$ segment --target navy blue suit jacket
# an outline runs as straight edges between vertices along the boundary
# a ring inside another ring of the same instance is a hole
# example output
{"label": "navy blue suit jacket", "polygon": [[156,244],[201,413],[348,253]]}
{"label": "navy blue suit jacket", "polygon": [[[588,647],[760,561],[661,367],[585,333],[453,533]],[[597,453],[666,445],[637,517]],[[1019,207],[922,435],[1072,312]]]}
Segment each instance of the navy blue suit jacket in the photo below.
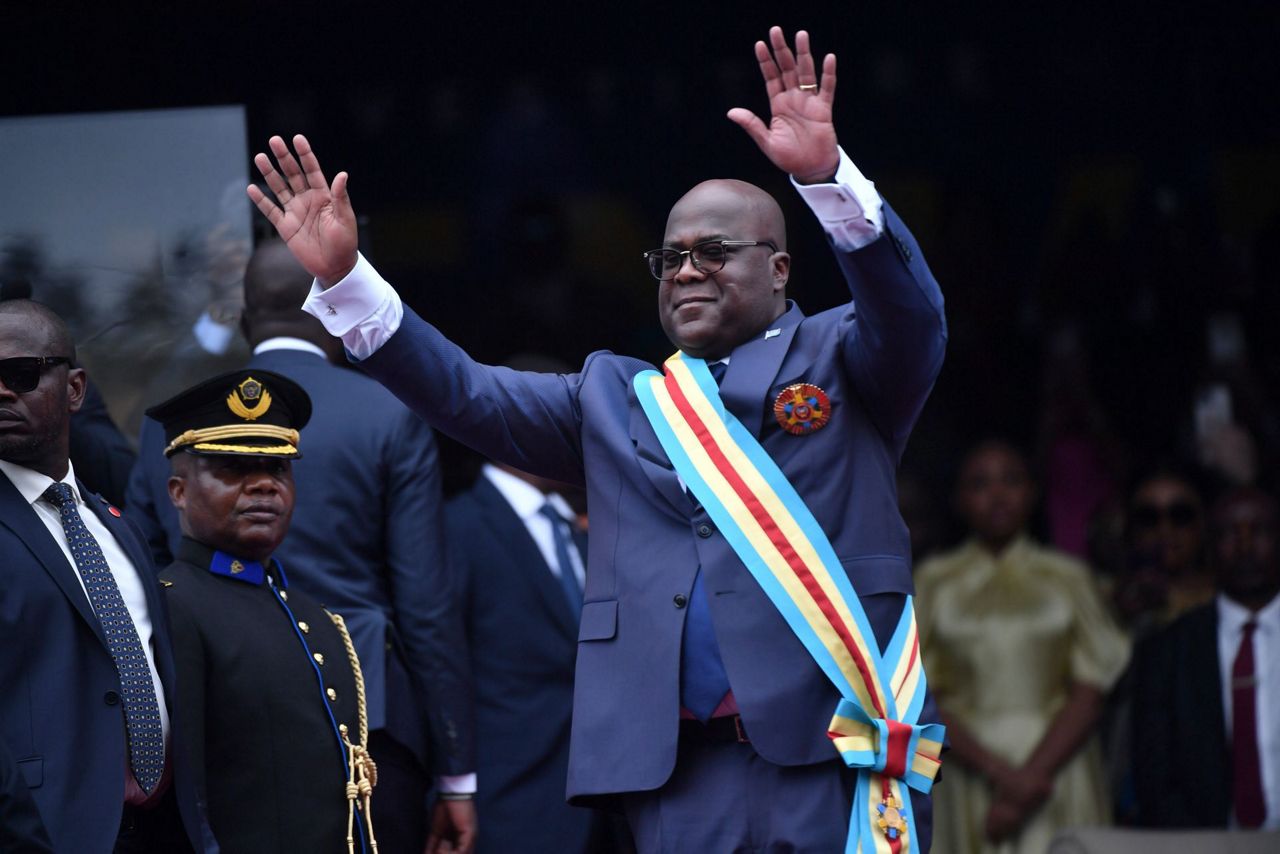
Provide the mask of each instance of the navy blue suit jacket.
{"label": "navy blue suit jacket", "polygon": [[[56,851],[83,854],[111,851],[119,831],[125,794],[126,741],[119,675],[101,628],[80,585],[76,572],[35,512],[8,479],[0,473],[0,686],[0,736],[7,744],[31,792]],[[149,552],[137,529],[109,513],[107,503],[80,486],[87,504],[119,543],[138,570],[145,590],[153,631],[153,653],[171,717],[170,770],[184,824],[195,851],[218,851],[199,805],[180,741],[181,717],[175,713],[177,690],[169,621]]]}
{"label": "navy blue suit jacket", "polygon": [[[486,455],[528,472],[586,486],[591,524],[585,602],[580,625],[568,790],[572,798],[656,789],[670,777],[677,753],[680,649],[685,613],[674,599],[688,596],[700,565],[720,651],[747,731],[758,754],[777,765],[829,762],[836,755],[826,732],[839,695],[703,510],[694,508],[636,399],[631,379],[650,364],[604,352],[591,354],[576,375],[535,374],[479,365],[409,309],[401,327],[361,366],[438,428]],[[883,647],[912,589],[908,533],[896,506],[895,469],[942,362],[946,336],[941,293],[915,241],[897,215],[885,204],[885,235],[858,251],[836,253],[854,299],[843,306],[807,318],[794,306],[773,325],[780,332],[760,335],[735,348],[720,390],[725,403],[783,470],[829,537]],[[771,412],[776,395],[797,381],[824,388],[833,404],[831,422],[808,436],[783,432]],[[915,811],[927,839],[927,808],[919,798]],[[931,700],[922,720],[937,720]]]}
{"label": "navy blue suit jacket", "polygon": [[[367,377],[302,350],[270,350],[252,358],[247,365],[277,372],[299,383],[312,399],[313,415],[301,435],[302,458],[293,464],[297,498],[290,530],[277,554],[295,584],[345,619],[361,662],[366,689],[370,729],[383,730],[413,751],[428,769],[447,776],[473,771],[472,714],[461,619],[454,609],[443,534],[443,507],[434,438],[429,427]],[[144,528],[156,554],[173,553],[181,537],[177,516],[168,498],[169,461],[163,456],[164,440],[159,425],[147,418],[142,431],[139,462],[130,481],[126,514]]]}
{"label": "navy blue suit jacket", "polygon": [[459,600],[465,616],[476,697],[479,852],[531,851],[584,852],[601,843],[606,827],[599,813],[566,805],[564,795],[568,763],[577,626],[563,591],[527,529],[500,491],[483,474],[470,489],[454,497],[446,506],[447,529],[459,569]]}

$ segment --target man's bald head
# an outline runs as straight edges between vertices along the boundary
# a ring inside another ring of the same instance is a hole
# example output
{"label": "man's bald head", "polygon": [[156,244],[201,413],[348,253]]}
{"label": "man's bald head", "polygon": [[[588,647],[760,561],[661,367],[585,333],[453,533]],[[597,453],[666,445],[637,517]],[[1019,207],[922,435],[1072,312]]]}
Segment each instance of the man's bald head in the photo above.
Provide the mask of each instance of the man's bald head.
{"label": "man's bald head", "polygon": [[[714,360],[728,355],[734,348],[766,330],[786,309],[786,288],[791,260],[786,251],[785,219],[775,199],[757,186],[738,180],[718,179],[702,182],[686,193],[670,210],[663,247],[682,253],[681,265],[672,278],[661,282],[659,289],[659,315],[665,332],[673,343],[689,356]],[[689,253],[695,246],[720,243],[713,248],[724,266],[709,263],[697,266]]]}
{"label": "man's bald head", "polygon": [[43,342],[42,352],[25,354],[36,356],[65,356],[74,363],[76,358],[74,340],[66,323],[56,312],[41,303],[28,299],[0,300],[0,317],[11,317],[20,322],[32,332],[32,341],[39,340]]}
{"label": "man's bald head", "polygon": [[318,320],[302,311],[301,307],[309,293],[313,280],[282,240],[272,238],[261,243],[251,256],[246,269],[244,289],[245,308],[242,318],[242,330],[249,343],[254,346],[269,338],[281,336],[295,337],[315,343],[328,353],[331,359],[341,356],[341,348],[325,330]]}
{"label": "man's bald head", "polygon": [[[70,416],[82,405],[86,386],[85,371],[61,363],[38,369],[34,387],[16,391],[0,379],[0,458],[57,479],[64,477],[68,469]],[[75,351],[70,333],[64,321],[48,307],[30,300],[7,300],[0,303],[0,360],[40,357],[61,357],[75,360]]]}
{"label": "man's bald head", "polygon": [[785,218],[780,206],[771,194],[751,183],[735,179],[711,179],[697,184],[678,200],[669,213],[668,226],[669,232],[672,220],[679,216],[686,216],[695,211],[717,212],[730,209],[740,215],[743,223],[753,229],[754,236],[733,239],[769,240],[781,251],[786,251],[786,237]]}
{"label": "man's bald head", "polygon": [[300,306],[307,296],[312,283],[312,278],[296,259],[283,241],[273,238],[260,244],[250,257],[245,274],[245,308],[264,315],[285,314],[300,310]]}

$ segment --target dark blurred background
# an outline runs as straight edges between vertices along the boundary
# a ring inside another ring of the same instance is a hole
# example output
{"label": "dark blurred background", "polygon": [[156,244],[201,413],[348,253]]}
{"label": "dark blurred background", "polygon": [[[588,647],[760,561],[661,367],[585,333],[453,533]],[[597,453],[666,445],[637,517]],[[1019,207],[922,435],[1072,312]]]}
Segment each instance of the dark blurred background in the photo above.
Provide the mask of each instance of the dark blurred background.
{"label": "dark blurred background", "polygon": [[[654,316],[654,288],[639,253],[659,243],[667,208],[688,186],[706,177],[735,175],[774,190],[789,214],[795,262],[791,293],[810,314],[841,302],[847,295],[819,229],[793,192],[724,113],[732,105],[766,109],[751,44],[773,24],[811,30],[815,51],[840,57],[836,118],[844,148],[913,227],[947,296],[951,338],[946,366],[905,460],[906,498],[937,504],[960,451],[980,435],[1003,434],[1035,452],[1041,478],[1093,510],[1137,471],[1162,459],[1205,456],[1196,417],[1222,420],[1220,387],[1228,388],[1227,418],[1252,443],[1252,479],[1274,484],[1280,431],[1276,410],[1280,349],[1271,327],[1280,316],[1280,113],[1274,91],[1280,80],[1280,3],[971,4],[949,8],[900,3],[674,4],[255,4],[228,2],[155,8],[53,3],[0,10],[5,74],[0,111],[3,116],[244,104],[251,152],[273,134],[308,133],[329,174],[347,169],[368,252],[408,301],[484,361],[535,349],[574,362],[603,347],[660,360],[669,350]],[[1080,552],[1079,533],[1059,543]]]}

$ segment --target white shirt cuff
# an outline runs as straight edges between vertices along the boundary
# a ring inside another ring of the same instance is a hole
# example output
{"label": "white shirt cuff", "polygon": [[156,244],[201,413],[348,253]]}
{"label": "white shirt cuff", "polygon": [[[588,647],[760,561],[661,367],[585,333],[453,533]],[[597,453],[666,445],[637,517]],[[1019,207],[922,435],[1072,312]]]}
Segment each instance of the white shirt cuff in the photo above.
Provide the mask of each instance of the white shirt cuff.
{"label": "white shirt cuff", "polygon": [[328,289],[323,289],[316,280],[302,308],[320,320],[330,334],[341,338],[347,350],[358,359],[364,359],[376,352],[398,329],[403,317],[403,304],[395,290],[378,273],[362,254],[358,254],[356,265],[348,275]]}
{"label": "white shirt cuff", "polygon": [[475,772],[466,774],[451,776],[439,776],[436,780],[438,790],[445,793],[468,794],[474,794],[477,790],[477,776]]}
{"label": "white shirt cuff", "polygon": [[848,251],[859,249],[875,241],[884,231],[883,203],[873,183],[865,177],[842,149],[839,149],[840,162],[833,183],[802,185],[791,179],[798,192],[817,217],[837,248]]}

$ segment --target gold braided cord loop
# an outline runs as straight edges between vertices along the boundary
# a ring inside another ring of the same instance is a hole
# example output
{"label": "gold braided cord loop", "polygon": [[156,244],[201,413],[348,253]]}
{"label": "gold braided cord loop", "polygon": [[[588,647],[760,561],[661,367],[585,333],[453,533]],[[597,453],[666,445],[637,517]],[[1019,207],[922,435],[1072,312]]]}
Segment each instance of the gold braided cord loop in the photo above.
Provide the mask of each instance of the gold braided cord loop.
{"label": "gold braided cord loop", "polygon": [[299,430],[272,425],[245,425],[230,425],[188,430],[174,438],[165,449],[166,457],[185,445],[236,438],[257,437],[266,437],[283,441],[291,445],[297,445],[299,438]]}
{"label": "gold braided cord loop", "polygon": [[355,744],[350,740],[348,728],[343,723],[339,728],[348,756],[349,777],[345,789],[348,806],[347,846],[349,854],[355,853],[354,836],[355,810],[360,809],[364,815],[372,854],[377,854],[378,848],[374,833],[371,806],[372,792],[377,783],[377,768],[367,749],[368,734],[366,696],[362,672],[356,651],[342,617],[326,610],[343,641],[354,677],[356,690],[358,728],[358,738]]}

